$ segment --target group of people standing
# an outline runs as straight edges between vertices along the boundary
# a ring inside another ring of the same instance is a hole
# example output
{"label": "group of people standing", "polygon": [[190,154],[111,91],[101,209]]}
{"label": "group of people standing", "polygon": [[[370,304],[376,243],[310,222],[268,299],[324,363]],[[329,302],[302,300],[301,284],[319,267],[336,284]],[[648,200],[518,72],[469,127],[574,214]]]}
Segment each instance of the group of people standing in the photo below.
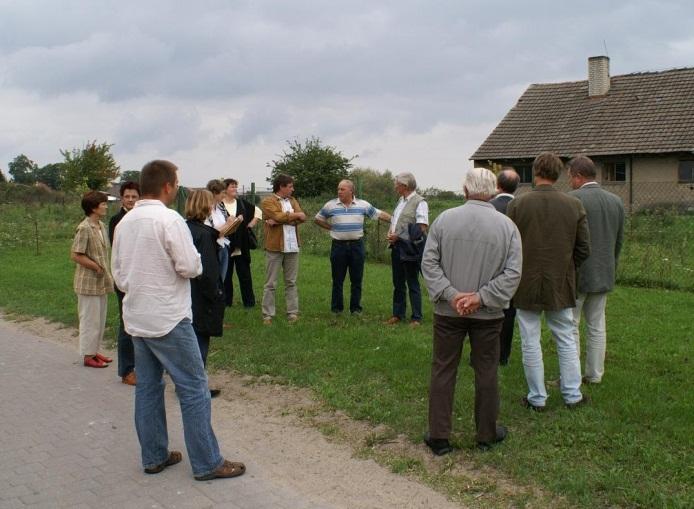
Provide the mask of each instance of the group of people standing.
{"label": "group of people standing", "polygon": [[[616,267],[623,239],[624,208],[620,199],[600,187],[596,180],[596,167],[592,160],[584,156],[574,157],[565,165],[554,153],[542,153],[533,162],[534,187],[517,198],[512,198],[520,177],[510,168],[504,169],[497,178],[486,168],[474,168],[467,173],[464,185],[465,203],[438,216],[431,227],[422,259],[422,273],[434,306],[434,341],[429,403],[429,429],[423,439],[435,455],[451,453],[452,412],[457,371],[465,337],[470,336],[471,363],[475,373],[475,405],[476,441],[479,449],[486,450],[505,439],[509,430],[497,422],[499,410],[498,365],[508,362],[515,313],[520,330],[523,364],[528,390],[520,404],[535,412],[545,411],[547,399],[541,343],[541,322],[543,315],[556,343],[560,371],[559,388],[566,407],[572,410],[589,402],[589,397],[581,392],[581,384],[600,383],[603,375],[606,343],[605,320],[606,295],[614,287]],[[579,325],[582,313],[586,321],[587,345],[585,376],[581,375]],[[567,194],[556,189],[554,185],[565,168],[573,191]]]}
{"label": "group of people standing", "polygon": [[[533,162],[534,188],[516,199],[512,198],[520,178],[510,167],[498,176],[483,168],[470,169],[464,183],[465,204],[443,212],[429,227],[427,202],[416,191],[416,180],[410,172],[396,175],[393,186],[400,197],[392,216],[355,197],[352,181],[339,182],[336,199],[328,201],[314,217],[315,224],[331,232],[332,313],[344,312],[343,287],[347,272],[350,277],[350,313],[360,314],[365,255],[363,240],[365,218],[389,222],[393,291],[391,326],[406,321],[406,301],[409,294],[411,327],[422,323],[421,293],[418,276],[421,271],[434,308],[434,342],[429,403],[429,428],[424,441],[436,455],[449,453],[456,376],[465,337],[469,335],[475,379],[475,417],[478,447],[485,450],[505,438],[508,430],[497,422],[499,407],[497,367],[508,362],[514,321],[518,319],[528,391],[521,404],[532,410],[543,411],[547,398],[540,341],[540,321],[543,313],[555,339],[560,362],[560,389],[566,406],[572,409],[589,401],[581,392],[578,325],[582,310],[588,325],[587,359],[584,383],[599,383],[604,373],[605,339],[605,295],[613,288],[625,214],[620,200],[597,185],[595,165],[586,157],[573,158],[567,165],[573,195],[562,194],[553,186],[565,166],[558,156],[543,152]],[[196,480],[241,476],[246,466],[223,459],[210,423],[211,393],[205,371],[210,337],[223,335],[224,310],[233,299],[232,274],[236,269],[243,306],[254,307],[250,250],[258,246],[252,228],[263,218],[266,273],[262,299],[263,324],[271,325],[276,315],[275,291],[281,271],[284,278],[287,320],[292,323],[299,319],[298,279],[299,226],[307,217],[294,196],[293,178],[280,174],[273,180],[273,193],[262,201],[261,210],[237,196],[237,180],[210,181],[205,189],[192,190],[185,204],[185,219],[169,208],[178,193],[178,167],[160,159],[143,166],[140,183],[128,182],[121,187],[122,209],[110,221],[108,235],[102,222],[107,212],[107,195],[91,191],[81,199],[85,217],[77,228],[70,255],[76,263],[74,283],[80,322],[80,352],[86,367],[105,367],[113,360],[98,352],[106,320],[107,294],[117,289],[121,319],[118,340],[119,375],[124,383],[135,386],[135,421],[145,473],[157,473],[183,459],[179,451],[169,451],[164,403],[164,369],[171,375],[180,400],[186,445]],[[113,245],[111,264],[108,260],[109,239]]]}

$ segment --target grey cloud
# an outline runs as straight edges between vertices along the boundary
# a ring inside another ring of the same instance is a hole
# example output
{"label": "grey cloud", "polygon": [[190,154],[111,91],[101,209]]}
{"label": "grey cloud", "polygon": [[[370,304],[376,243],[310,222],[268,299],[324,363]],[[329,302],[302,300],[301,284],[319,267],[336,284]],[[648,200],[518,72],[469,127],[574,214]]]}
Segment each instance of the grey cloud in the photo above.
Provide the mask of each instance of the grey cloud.
{"label": "grey cloud", "polygon": [[[345,134],[372,136],[394,128],[413,133],[427,132],[438,123],[469,124],[497,121],[514,103],[519,93],[530,83],[585,78],[586,57],[603,52],[603,38],[612,56],[613,74],[694,64],[694,58],[685,41],[694,7],[686,1],[611,3],[595,0],[580,3],[493,1],[357,1],[317,4],[309,0],[282,1],[120,2],[90,2],[67,0],[63,2],[13,2],[0,21],[3,85],[46,95],[69,94],[79,90],[98,96],[102,101],[120,103],[156,96],[182,103],[241,103],[241,119],[231,124],[229,139],[238,144],[315,134],[326,136]],[[200,120],[194,114],[183,123],[158,110],[152,118],[123,123],[118,138],[129,146],[165,139],[169,130],[188,147],[200,135]]]}

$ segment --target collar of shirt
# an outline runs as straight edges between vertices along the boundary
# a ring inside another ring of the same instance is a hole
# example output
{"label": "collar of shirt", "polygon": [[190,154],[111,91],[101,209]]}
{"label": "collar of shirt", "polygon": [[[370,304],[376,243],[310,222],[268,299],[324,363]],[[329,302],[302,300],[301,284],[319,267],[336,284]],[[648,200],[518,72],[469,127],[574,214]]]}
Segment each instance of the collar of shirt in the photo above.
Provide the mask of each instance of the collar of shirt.
{"label": "collar of shirt", "polygon": [[356,198],[352,198],[352,200],[347,204],[343,203],[339,198],[336,198],[335,201],[336,205],[340,205],[346,208],[348,208],[355,204],[356,202]]}
{"label": "collar of shirt", "polygon": [[141,199],[136,202],[134,207],[153,206],[157,206],[166,207],[161,200],[155,199]]}
{"label": "collar of shirt", "polygon": [[591,182],[587,182],[582,185],[581,188],[583,188],[590,185],[594,185],[599,186],[599,184],[595,181],[589,181]]}
{"label": "collar of shirt", "polygon": [[494,197],[510,197],[512,200],[514,197],[515,196],[509,193],[505,193],[501,192],[503,193],[499,193]]}

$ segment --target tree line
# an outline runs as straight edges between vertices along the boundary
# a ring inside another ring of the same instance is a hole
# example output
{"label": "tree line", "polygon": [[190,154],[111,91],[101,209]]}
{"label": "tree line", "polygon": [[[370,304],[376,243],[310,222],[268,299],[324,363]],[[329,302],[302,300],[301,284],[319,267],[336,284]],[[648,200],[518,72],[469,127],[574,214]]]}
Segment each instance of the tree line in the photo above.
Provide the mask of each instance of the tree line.
{"label": "tree line", "polygon": [[[298,196],[309,198],[334,194],[340,180],[349,178],[354,181],[357,193],[376,203],[389,203],[393,196],[393,176],[389,170],[382,172],[368,168],[355,168],[353,162],[358,156],[347,156],[335,147],[325,144],[317,137],[311,137],[304,140],[289,140],[281,154],[265,165],[271,172],[266,181],[270,182],[279,174],[287,174],[294,178]],[[18,184],[33,185],[40,183],[54,190],[69,192],[83,192],[87,190],[104,190],[119,177],[123,181],[139,179],[139,171],[121,171],[111,152],[112,144],[89,141],[84,147],[60,151],[64,161],[39,166],[26,155],[20,154],[8,164],[8,172],[13,182]],[[433,196],[453,193],[432,188],[424,191]],[[8,181],[0,170],[0,182]]]}

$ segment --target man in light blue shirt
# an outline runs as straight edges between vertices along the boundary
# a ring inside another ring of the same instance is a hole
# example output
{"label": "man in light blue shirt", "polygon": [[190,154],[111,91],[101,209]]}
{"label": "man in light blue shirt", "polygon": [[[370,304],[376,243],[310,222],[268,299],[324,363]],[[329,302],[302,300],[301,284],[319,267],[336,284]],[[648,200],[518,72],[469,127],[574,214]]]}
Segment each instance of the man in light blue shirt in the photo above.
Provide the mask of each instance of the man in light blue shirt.
{"label": "man in light blue shirt", "polygon": [[330,231],[332,242],[331,250],[332,288],[331,311],[335,313],[340,313],[344,310],[343,295],[343,282],[349,269],[351,291],[350,298],[350,312],[353,314],[362,312],[361,301],[362,284],[365,255],[363,240],[364,231],[363,226],[365,217],[390,222],[390,215],[377,209],[365,200],[354,198],[354,184],[349,180],[342,180],[338,185],[337,192],[338,198],[328,201],[316,215],[314,221],[320,227]]}

